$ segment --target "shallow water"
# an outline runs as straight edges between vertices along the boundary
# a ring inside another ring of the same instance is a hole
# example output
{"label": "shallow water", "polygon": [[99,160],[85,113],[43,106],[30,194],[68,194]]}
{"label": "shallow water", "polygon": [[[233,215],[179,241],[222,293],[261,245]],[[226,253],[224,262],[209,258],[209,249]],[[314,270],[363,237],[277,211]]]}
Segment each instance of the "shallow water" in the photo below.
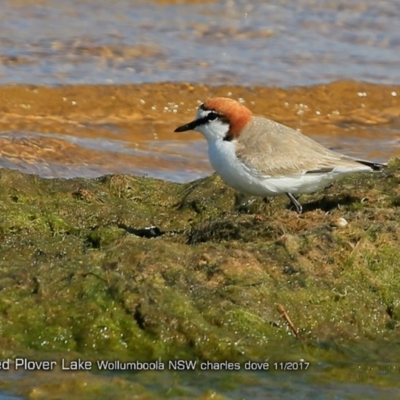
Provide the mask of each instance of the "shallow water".
{"label": "shallow water", "polygon": [[[371,399],[393,400],[400,398],[400,388],[394,373],[387,374],[388,364],[381,369],[370,366],[377,376],[376,380],[362,364],[345,364],[341,366],[327,363],[316,363],[311,365],[308,371],[275,372],[271,371],[256,372],[252,371],[231,372],[227,371],[181,371],[177,372],[165,371],[94,373],[48,372],[44,373],[30,372],[23,374],[16,374],[10,379],[19,381],[19,387],[9,387],[0,395],[0,399],[9,400],[31,398],[39,395],[44,399],[50,399],[56,394],[59,399],[68,399],[70,390],[76,387],[74,393],[79,397],[84,396],[89,399],[96,399],[98,395],[105,399],[118,398],[127,399],[134,395],[139,399],[152,399],[165,398],[185,400],[190,399],[217,399],[245,400],[249,399],[262,400],[266,398],[291,400],[314,399],[318,400]],[[61,382],[59,386],[48,386],[49,379]],[[4,372],[0,372],[0,381],[7,379]],[[389,375],[384,384],[379,375]],[[84,386],[95,389],[85,391]],[[349,373],[348,380],[342,377]]]}
{"label": "shallow water", "polygon": [[106,86],[102,85],[82,86],[77,85],[54,88],[31,86],[16,86],[0,87],[0,95],[3,99],[3,112],[0,118],[0,166],[17,169],[46,177],[94,177],[112,173],[143,175],[180,182],[190,181],[212,173],[207,154],[207,144],[201,134],[193,132],[173,133],[176,127],[193,119],[199,101],[212,95],[227,96],[241,100],[256,114],[263,115],[297,129],[328,147],[351,156],[383,162],[394,156],[400,156],[400,95],[400,86],[384,86],[342,81],[333,84],[284,90],[259,87],[250,89],[236,86],[210,87],[198,86],[192,89],[190,85],[160,83],[156,84]]}
{"label": "shallow water", "polygon": [[4,0],[0,20],[0,83],[31,83],[42,85],[91,83],[100,84],[113,84],[173,81],[186,81],[212,84],[275,85],[280,87],[324,83],[341,79],[352,79],[385,84],[400,83],[400,0],[374,2],[362,0],[343,0],[255,1],[235,0],[198,2],[107,0],[89,1],[65,0],[52,1]]}
{"label": "shallow water", "polygon": [[[400,84],[400,0],[375,2],[357,0],[349,1],[303,0],[298,1],[250,2],[240,0],[197,2],[106,0],[92,1],[51,1],[7,0],[2,3],[0,18],[0,84],[22,83],[39,85],[116,84],[176,81],[216,85],[225,84],[247,86],[256,85],[281,88],[296,85],[305,86],[345,79],[374,82],[381,84]],[[179,139],[172,133],[177,124],[193,117],[197,104],[211,93],[207,93],[190,102],[183,95],[177,104],[191,110],[191,115],[182,115],[166,128],[162,123],[169,116],[157,114],[149,107],[147,113],[158,116],[160,125],[150,127],[154,135],[139,142],[107,122],[89,139],[80,137],[77,129],[60,138],[58,130],[42,130],[40,126],[30,130],[19,128],[9,130],[0,123],[1,140],[11,141],[17,146],[11,157],[0,152],[0,166],[14,168],[48,177],[98,176],[107,173],[130,173],[180,181],[187,181],[209,174],[212,170],[208,162],[206,144],[200,135]],[[396,109],[385,125],[374,126],[362,118],[355,121],[350,119],[342,131],[334,133],[329,129],[326,135],[321,127],[310,134],[325,145],[351,155],[381,161],[400,154],[399,124],[400,111]],[[58,160],[27,157],[19,147],[21,139],[27,145],[40,141],[59,155]],[[309,107],[320,113],[310,97],[296,104],[298,121],[290,125],[302,130],[301,114]],[[356,123],[367,124],[362,135]],[[260,113],[273,118],[266,107]],[[399,95],[389,87],[389,97]],[[167,100],[163,111],[171,112]],[[360,90],[357,96],[370,96]],[[180,115],[181,108],[172,110]],[[61,147],[70,149],[59,153]],[[75,148],[79,154],[73,158]],[[278,107],[286,107],[283,101]],[[84,162],[85,156],[91,163]]]}

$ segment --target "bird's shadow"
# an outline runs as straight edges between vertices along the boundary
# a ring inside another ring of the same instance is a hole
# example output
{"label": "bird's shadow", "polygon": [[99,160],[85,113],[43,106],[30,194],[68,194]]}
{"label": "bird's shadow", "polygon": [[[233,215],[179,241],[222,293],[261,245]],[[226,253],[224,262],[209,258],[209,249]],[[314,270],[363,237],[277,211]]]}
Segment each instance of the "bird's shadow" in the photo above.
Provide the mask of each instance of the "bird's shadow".
{"label": "bird's shadow", "polygon": [[[339,197],[332,198],[330,197],[324,196],[320,199],[306,203],[302,203],[303,213],[313,211],[319,209],[325,212],[329,212],[341,206],[347,206],[352,204],[361,202],[361,198],[347,194]],[[291,203],[287,208],[292,208]]]}
{"label": "bird's shadow", "polygon": [[[302,206],[302,214],[320,209],[325,212],[330,212],[340,206],[348,206],[353,204],[363,202],[359,197],[348,194],[344,194],[339,196],[325,195],[320,199],[307,202],[302,202],[302,198],[300,196],[299,200]],[[263,198],[262,203],[258,200],[253,198],[248,199],[243,195],[239,193],[235,195],[235,203],[234,208],[236,212],[247,214],[259,214],[263,207],[267,207],[270,202],[270,198]],[[293,206],[289,201],[286,208],[295,212],[296,212]]]}

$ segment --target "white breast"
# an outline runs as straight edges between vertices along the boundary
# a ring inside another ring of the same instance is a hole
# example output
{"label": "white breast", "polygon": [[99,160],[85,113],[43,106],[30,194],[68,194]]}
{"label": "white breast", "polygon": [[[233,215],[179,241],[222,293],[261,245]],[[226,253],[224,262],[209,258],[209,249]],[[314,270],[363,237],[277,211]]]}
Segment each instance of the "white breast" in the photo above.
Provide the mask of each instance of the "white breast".
{"label": "white breast", "polygon": [[208,149],[210,162],[217,173],[220,175],[224,182],[236,190],[245,193],[259,196],[276,195],[280,193],[275,193],[268,189],[265,184],[265,179],[261,180],[253,174],[251,172],[236,156],[235,151],[235,141],[229,141],[217,140],[219,141],[209,142],[209,147]]}

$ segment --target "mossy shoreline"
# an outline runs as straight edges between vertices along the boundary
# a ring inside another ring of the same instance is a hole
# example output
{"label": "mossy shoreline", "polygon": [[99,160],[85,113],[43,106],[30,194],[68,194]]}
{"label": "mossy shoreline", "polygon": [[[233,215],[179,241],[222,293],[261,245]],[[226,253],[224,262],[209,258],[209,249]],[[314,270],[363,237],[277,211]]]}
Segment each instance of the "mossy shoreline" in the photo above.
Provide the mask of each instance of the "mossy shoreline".
{"label": "mossy shoreline", "polygon": [[[147,178],[119,175],[90,179],[45,179],[6,169],[0,170],[1,241],[0,246],[0,317],[2,358],[33,352],[143,360],[197,359],[215,361],[277,360],[292,359],[305,351],[311,356],[350,358],[359,343],[368,343],[377,350],[361,352],[363,358],[375,358],[381,343],[393,343],[386,356],[395,359],[400,353],[400,265],[399,162],[394,160],[385,172],[374,174],[360,174],[344,179],[322,192],[302,197],[306,212],[301,216],[287,209],[286,198],[274,198],[268,205],[258,200],[252,203],[238,196],[214,175],[188,184],[179,184]],[[279,303],[284,307],[299,332],[300,340],[296,338],[278,308]]]}
{"label": "mossy shoreline", "polygon": [[[17,388],[11,375],[0,375],[0,389],[28,398],[69,398],[73,393],[86,398],[131,398],[132,394],[143,399],[164,397],[165,378],[175,383],[168,389],[169,397],[193,398],[193,391],[183,390],[182,381],[190,376],[171,371],[152,371],[130,375],[98,370],[96,361],[167,363],[171,360],[194,360],[215,363],[241,363],[241,373],[220,371],[220,380],[226,385],[274,385],[274,375],[246,376],[242,366],[249,360],[275,363],[304,361],[311,364],[303,379],[361,382],[386,388],[395,387],[400,369],[400,274],[399,246],[400,240],[400,160],[392,160],[389,168],[380,173],[354,175],[338,181],[324,191],[301,197],[305,212],[301,216],[287,208],[288,203],[285,197],[271,199],[269,203],[238,196],[215,175],[185,184],[125,175],[113,175],[92,179],[45,179],[9,169],[0,169],[0,357],[15,363],[16,359],[58,361],[53,371],[33,371],[20,377]],[[197,387],[189,378],[201,399],[224,399],[204,382]],[[65,371],[60,367],[78,361],[94,363],[90,371]],[[283,315],[282,308],[294,324],[298,338]]]}

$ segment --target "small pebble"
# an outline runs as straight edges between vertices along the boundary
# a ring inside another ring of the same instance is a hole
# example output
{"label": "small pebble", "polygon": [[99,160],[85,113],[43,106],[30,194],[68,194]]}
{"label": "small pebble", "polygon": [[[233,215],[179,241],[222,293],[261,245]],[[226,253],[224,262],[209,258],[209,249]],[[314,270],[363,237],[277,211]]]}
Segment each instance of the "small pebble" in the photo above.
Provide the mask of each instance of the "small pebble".
{"label": "small pebble", "polygon": [[332,225],[337,227],[340,228],[345,227],[348,223],[346,219],[342,217],[335,219],[332,223]]}

